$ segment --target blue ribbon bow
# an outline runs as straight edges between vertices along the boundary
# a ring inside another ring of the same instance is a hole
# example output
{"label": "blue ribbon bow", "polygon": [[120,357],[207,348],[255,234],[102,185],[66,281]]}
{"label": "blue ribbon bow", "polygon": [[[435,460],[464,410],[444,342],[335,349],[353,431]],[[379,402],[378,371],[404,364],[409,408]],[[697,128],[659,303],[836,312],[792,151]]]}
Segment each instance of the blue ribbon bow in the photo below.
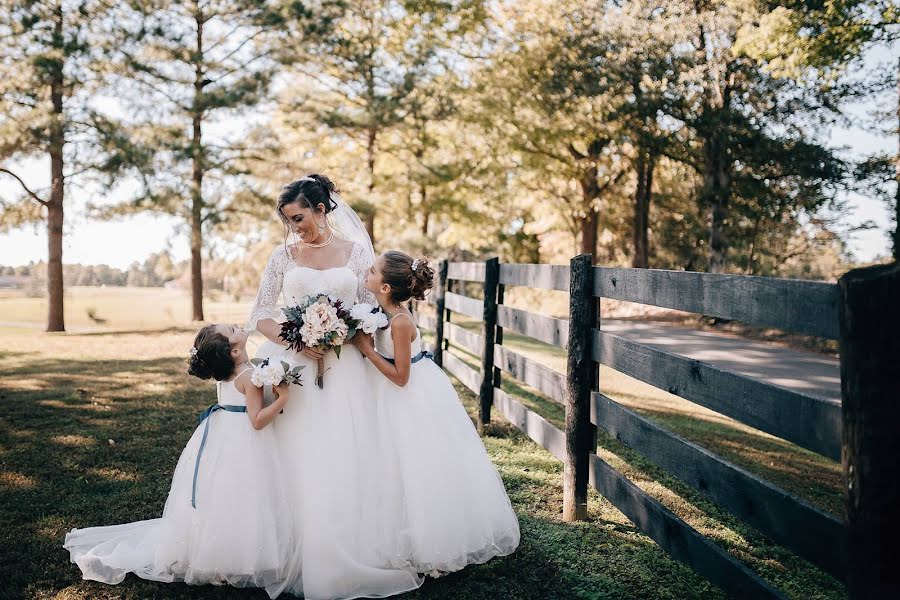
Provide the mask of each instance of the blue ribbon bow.
{"label": "blue ribbon bow", "polygon": [[226,405],[215,403],[205,409],[198,418],[198,423],[205,421],[204,429],[194,468],[192,487],[192,494],[191,503],[193,508],[196,508],[196,490],[199,467],[202,455],[206,444],[210,422],[208,419],[212,414],[218,410],[223,410],[238,413],[247,411],[246,406],[240,405]]}
{"label": "blue ribbon bow", "polygon": [[[414,364],[419,361],[426,358],[433,361],[433,353],[429,351],[423,350],[420,353],[411,359],[411,364]],[[390,363],[395,365],[395,359],[382,356],[386,360]]]}

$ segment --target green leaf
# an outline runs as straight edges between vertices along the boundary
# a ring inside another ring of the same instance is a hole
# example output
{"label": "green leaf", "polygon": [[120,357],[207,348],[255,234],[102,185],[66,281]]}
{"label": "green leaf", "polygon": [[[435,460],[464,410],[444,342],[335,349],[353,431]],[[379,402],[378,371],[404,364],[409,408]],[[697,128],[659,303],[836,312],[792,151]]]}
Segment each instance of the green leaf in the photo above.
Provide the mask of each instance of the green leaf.
{"label": "green leaf", "polygon": [[337,358],[340,358],[341,348],[341,346],[339,345],[334,347],[334,351]]}

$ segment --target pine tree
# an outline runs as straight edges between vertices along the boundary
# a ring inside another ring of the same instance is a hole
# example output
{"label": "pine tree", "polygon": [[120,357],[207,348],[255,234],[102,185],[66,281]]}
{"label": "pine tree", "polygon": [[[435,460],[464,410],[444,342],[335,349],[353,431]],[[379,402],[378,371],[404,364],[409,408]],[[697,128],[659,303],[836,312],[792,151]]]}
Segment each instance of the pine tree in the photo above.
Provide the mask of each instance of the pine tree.
{"label": "pine tree", "polygon": [[[104,70],[109,66],[108,55],[112,9],[108,3],[97,0],[59,0],[51,3],[20,0],[3,0],[0,4],[0,172],[17,181],[25,195],[1,200],[0,228],[12,228],[28,222],[46,221],[48,237],[47,280],[48,304],[47,331],[64,331],[63,232],[67,189],[74,179],[96,173],[116,174],[121,168],[125,145],[117,143],[121,135],[116,124],[98,109],[90,96],[102,86]],[[39,156],[50,158],[49,189],[30,189],[17,172],[16,161]]]}

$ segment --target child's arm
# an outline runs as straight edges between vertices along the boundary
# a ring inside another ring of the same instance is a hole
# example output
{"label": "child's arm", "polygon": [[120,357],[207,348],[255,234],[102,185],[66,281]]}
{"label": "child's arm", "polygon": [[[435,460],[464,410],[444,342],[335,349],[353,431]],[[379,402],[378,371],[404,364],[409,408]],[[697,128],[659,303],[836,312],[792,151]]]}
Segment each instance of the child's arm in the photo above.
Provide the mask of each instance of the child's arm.
{"label": "child's arm", "polygon": [[417,334],[414,323],[408,319],[395,319],[391,327],[391,335],[394,347],[394,365],[375,351],[373,342],[371,337],[363,334],[363,339],[356,341],[357,335],[351,340],[372,363],[375,367],[391,381],[402,388],[408,383],[411,367],[411,347],[412,341]]}
{"label": "child's arm", "polygon": [[247,414],[254,429],[261,430],[274,420],[278,413],[284,408],[288,398],[288,383],[273,387],[277,399],[267,407],[263,407],[263,389],[254,385],[250,381],[249,373],[240,376],[236,382],[236,387],[243,390],[246,398]]}

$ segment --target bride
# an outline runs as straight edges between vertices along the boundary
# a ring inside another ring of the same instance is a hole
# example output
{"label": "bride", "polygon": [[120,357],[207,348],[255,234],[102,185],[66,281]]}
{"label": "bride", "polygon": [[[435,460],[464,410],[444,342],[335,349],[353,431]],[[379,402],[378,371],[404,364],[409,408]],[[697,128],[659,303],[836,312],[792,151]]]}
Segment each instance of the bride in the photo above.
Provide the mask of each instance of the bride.
{"label": "bride", "polygon": [[[367,383],[365,360],[356,348],[347,343],[339,356],[307,346],[293,358],[308,367],[304,373],[316,373],[318,360],[324,361],[323,389],[313,384],[310,376],[303,387],[291,386],[290,400],[274,426],[294,513],[284,521],[293,524],[296,548],[286,570],[286,580],[266,589],[272,596],[283,591],[310,599],[380,597],[417,589],[424,580],[392,541],[402,508],[387,501],[392,494],[379,493],[387,481],[398,481],[389,460],[378,460],[388,455],[375,427],[378,409]],[[286,186],[278,199],[277,212],[296,243],[278,245],[269,258],[247,329],[256,329],[268,339],[258,350],[258,358],[286,353],[285,342],[280,337],[281,307],[299,303],[305,296],[327,292],[349,306],[356,302],[376,303],[363,284],[374,257],[371,241],[355,212],[340,199],[332,182],[322,175],[308,175]]]}

